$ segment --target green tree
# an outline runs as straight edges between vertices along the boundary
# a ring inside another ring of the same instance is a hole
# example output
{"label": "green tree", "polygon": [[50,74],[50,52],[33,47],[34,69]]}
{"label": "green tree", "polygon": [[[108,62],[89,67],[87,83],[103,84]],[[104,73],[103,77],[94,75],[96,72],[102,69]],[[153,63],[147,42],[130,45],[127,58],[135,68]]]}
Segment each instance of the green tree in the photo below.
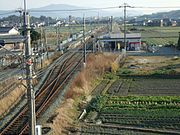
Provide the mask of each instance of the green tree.
{"label": "green tree", "polygon": [[41,34],[36,31],[33,29],[32,28],[30,34],[31,38],[31,42],[33,42],[39,40],[41,38]]}

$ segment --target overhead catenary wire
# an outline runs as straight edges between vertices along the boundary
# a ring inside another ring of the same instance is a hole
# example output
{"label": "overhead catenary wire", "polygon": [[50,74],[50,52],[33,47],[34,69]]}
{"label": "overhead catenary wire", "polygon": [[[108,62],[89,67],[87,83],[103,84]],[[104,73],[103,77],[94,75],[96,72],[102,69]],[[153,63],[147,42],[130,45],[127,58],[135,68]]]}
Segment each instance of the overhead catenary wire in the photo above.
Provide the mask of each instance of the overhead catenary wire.
{"label": "overhead catenary wire", "polygon": [[[67,9],[57,10],[59,9],[55,10],[49,10],[51,9],[47,10],[29,10],[29,12],[69,12],[84,11],[99,10],[114,9],[124,8],[124,6],[116,6],[112,7],[108,7],[96,8],[88,8],[74,9]],[[167,7],[150,7],[136,6],[126,6],[129,8],[142,8],[147,9],[145,8],[149,9],[148,8],[154,9],[159,8],[169,8],[176,9],[180,8],[180,6],[176,6],[172,7],[171,6]]]}
{"label": "overhead catenary wire", "polygon": [[171,6],[161,7],[157,7],[156,6],[154,7],[149,6],[149,7],[144,6],[146,7],[142,6],[132,6],[129,8],[138,8],[151,9],[161,9],[168,8],[175,9],[173,8],[177,9],[180,8],[180,6],[176,6],[170,7]]}
{"label": "overhead catenary wire", "polygon": [[[122,8],[125,6],[113,6],[111,7],[92,8],[86,8],[70,9],[60,9],[50,10],[52,9],[46,10],[28,10],[28,12],[37,13],[53,12],[71,12],[86,11],[92,11],[101,10],[116,9]],[[164,8],[173,9],[180,9],[180,6],[170,6],[162,7],[156,6],[158,7],[154,6],[155,7],[151,6],[146,6],[148,7],[144,6],[127,6],[128,8],[132,8],[136,9],[135,8],[139,9],[143,8],[141,9],[166,9]],[[13,14],[19,12],[19,10],[11,10],[11,11],[3,13],[0,14],[0,16],[11,14]]]}
{"label": "overhead catenary wire", "polygon": [[105,9],[103,10],[108,9],[115,9],[119,8],[119,6],[115,6],[113,7],[109,7],[95,8],[86,8],[72,9],[67,9],[57,10],[59,9],[51,10],[29,10],[29,12],[71,12],[80,11],[84,11],[97,10],[101,10]]}

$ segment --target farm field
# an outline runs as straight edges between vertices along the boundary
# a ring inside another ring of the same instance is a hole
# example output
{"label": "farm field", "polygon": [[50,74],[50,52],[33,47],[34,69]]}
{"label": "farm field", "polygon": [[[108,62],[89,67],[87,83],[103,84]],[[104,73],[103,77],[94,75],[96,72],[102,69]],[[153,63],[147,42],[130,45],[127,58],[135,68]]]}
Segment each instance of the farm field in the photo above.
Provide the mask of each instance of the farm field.
{"label": "farm field", "polygon": [[90,135],[109,134],[115,135],[126,134],[151,135],[174,134],[180,134],[180,75],[179,68],[180,59],[171,57],[157,56],[150,57],[148,56],[144,57],[140,56],[130,56],[126,58],[123,66],[118,69],[116,73],[107,73],[104,78],[94,90],[93,93],[93,97],[91,101],[87,107],[87,114],[83,121],[81,127],[80,133],[83,135]]}
{"label": "farm field", "polygon": [[144,27],[136,26],[134,27],[136,30],[131,31],[132,27],[128,28],[130,32],[140,32],[142,36],[142,41],[146,43],[148,45],[176,45],[178,40],[180,29],[180,27]]}
{"label": "farm field", "polygon": [[107,94],[113,95],[124,96],[132,95],[136,95],[159,96],[165,95],[166,96],[173,96],[177,95],[180,96],[180,89],[179,91],[180,85],[180,79],[158,79],[156,78],[152,79],[146,78],[148,79],[136,78],[134,79],[123,79],[117,80],[113,83],[109,89],[108,88]]}

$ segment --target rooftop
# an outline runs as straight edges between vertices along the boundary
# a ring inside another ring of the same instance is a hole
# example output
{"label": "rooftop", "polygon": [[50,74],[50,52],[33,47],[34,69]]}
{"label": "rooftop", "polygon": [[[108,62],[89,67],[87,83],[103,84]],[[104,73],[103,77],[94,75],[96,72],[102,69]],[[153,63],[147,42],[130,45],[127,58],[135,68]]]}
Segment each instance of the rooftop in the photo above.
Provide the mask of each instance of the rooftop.
{"label": "rooftop", "polygon": [[7,33],[12,29],[14,28],[12,27],[0,27],[0,34]]}
{"label": "rooftop", "polygon": [[[109,34],[108,32],[107,34],[100,36],[99,39],[124,39],[124,33],[111,33]],[[141,38],[141,33],[127,33],[126,36],[127,39],[133,39],[136,38],[134,39]]]}

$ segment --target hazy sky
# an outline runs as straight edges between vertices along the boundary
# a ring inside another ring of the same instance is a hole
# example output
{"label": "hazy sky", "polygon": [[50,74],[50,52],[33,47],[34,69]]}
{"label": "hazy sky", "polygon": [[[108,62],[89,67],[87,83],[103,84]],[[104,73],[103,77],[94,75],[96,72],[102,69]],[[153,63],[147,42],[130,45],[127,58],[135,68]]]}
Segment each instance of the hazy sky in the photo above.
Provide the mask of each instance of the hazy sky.
{"label": "hazy sky", "polygon": [[[180,6],[180,0],[27,0],[28,8],[33,8],[45,6],[51,4],[67,4],[79,6],[88,7],[100,7],[117,6],[121,5],[125,2],[132,6]],[[16,9],[23,6],[23,0],[0,0],[0,10],[15,9]],[[143,9],[143,13],[156,12],[160,10],[150,9]],[[173,9],[167,9],[170,10],[175,10]],[[165,9],[162,10],[165,11]]]}

